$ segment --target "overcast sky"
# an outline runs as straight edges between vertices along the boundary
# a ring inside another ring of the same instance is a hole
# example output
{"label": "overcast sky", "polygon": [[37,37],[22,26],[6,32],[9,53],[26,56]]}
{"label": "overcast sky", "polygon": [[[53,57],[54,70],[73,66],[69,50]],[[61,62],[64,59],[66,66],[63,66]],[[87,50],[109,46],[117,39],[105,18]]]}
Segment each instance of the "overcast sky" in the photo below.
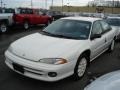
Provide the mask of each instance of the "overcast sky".
{"label": "overcast sky", "polygon": [[[31,5],[31,0],[6,0],[2,0],[4,4],[6,4],[7,7],[14,7],[12,8],[17,7],[30,7]],[[44,3],[47,1],[47,7],[48,9],[50,5],[51,7],[52,2],[51,4],[52,0],[36,0],[32,0],[33,2],[33,7],[38,8],[46,8],[46,4]],[[69,5],[74,6],[83,6],[88,4],[88,1],[93,1],[91,0],[63,0],[64,1],[64,5],[67,5],[69,1]],[[62,0],[53,0],[54,1],[53,5],[56,6],[58,5],[59,6],[63,5],[62,4]]]}
{"label": "overcast sky", "polygon": [[[3,2],[4,3],[5,3],[7,7],[30,7],[31,3],[31,0],[2,0]],[[80,6],[81,5],[82,6],[87,4],[88,2],[89,1],[91,0],[63,0],[64,1],[64,5],[67,5],[69,1],[69,5],[76,6]],[[33,2],[33,6],[35,7],[42,8],[46,8],[46,3],[45,5],[46,0],[32,0]],[[59,6],[62,5],[62,0],[53,0],[54,1],[53,5],[57,6],[58,4]],[[52,1],[52,0],[47,0],[47,9],[50,5],[51,7]]]}

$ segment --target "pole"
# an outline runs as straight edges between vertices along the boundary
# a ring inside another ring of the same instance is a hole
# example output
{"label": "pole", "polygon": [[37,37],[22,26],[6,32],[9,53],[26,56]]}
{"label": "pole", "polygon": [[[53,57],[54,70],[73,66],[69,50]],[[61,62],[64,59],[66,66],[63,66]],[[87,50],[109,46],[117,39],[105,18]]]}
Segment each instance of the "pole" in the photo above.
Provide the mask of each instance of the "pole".
{"label": "pole", "polygon": [[68,7],[67,5],[68,9],[68,13],[70,11],[69,8],[69,3],[67,3]]}
{"label": "pole", "polygon": [[2,7],[3,1],[1,0],[0,4],[1,2],[1,9]]}
{"label": "pole", "polygon": [[7,4],[4,4],[4,9],[6,5]]}
{"label": "pole", "polygon": [[33,1],[31,0],[31,8],[33,8]]}
{"label": "pole", "polygon": [[53,12],[53,0],[52,1],[51,9]]}
{"label": "pole", "polygon": [[47,8],[47,0],[45,2],[46,10]]}
{"label": "pole", "polygon": [[111,2],[113,3],[112,10],[112,15],[114,11],[114,9],[113,11],[114,7],[114,0]]}
{"label": "pole", "polygon": [[63,11],[63,0],[62,1],[62,13]]}

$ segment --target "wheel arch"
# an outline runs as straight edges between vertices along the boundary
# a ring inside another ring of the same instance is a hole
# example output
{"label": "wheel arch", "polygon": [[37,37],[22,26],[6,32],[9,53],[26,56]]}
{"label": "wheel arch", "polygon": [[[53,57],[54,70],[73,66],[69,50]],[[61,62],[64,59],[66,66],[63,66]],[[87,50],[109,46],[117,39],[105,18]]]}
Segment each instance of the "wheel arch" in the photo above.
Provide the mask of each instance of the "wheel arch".
{"label": "wheel arch", "polygon": [[23,22],[27,22],[26,21],[30,23],[30,22],[29,18],[24,18]]}
{"label": "wheel arch", "polygon": [[79,54],[78,61],[81,56],[86,56],[87,60],[88,66],[90,65],[90,60],[91,50],[90,49],[86,49],[88,50],[84,50],[80,55]]}
{"label": "wheel arch", "polygon": [[6,19],[2,19],[1,21],[0,19],[0,24],[3,23],[7,24],[7,26],[9,21]]}
{"label": "wheel arch", "polygon": [[117,36],[113,36],[115,37],[112,39],[117,40]]}

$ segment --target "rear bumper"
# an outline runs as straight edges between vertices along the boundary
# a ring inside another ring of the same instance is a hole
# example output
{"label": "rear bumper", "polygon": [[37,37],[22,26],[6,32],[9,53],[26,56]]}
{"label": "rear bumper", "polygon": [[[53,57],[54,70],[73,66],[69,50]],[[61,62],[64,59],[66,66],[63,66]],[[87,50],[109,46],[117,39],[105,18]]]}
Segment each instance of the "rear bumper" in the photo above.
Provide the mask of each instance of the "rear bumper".
{"label": "rear bumper", "polygon": [[[11,53],[7,51],[5,54],[6,58],[5,62],[7,66],[13,70],[14,71],[25,76],[36,79],[40,80],[47,81],[51,82],[60,80],[73,74],[73,71],[71,69],[71,63],[69,63],[62,65],[52,65],[42,64],[38,62],[35,62],[23,59],[19,57],[18,57]],[[15,63],[23,67],[24,69],[24,73],[22,73],[14,69],[13,64],[14,63]],[[47,74],[51,72],[54,72],[58,74],[54,77],[49,76],[49,75]]]}

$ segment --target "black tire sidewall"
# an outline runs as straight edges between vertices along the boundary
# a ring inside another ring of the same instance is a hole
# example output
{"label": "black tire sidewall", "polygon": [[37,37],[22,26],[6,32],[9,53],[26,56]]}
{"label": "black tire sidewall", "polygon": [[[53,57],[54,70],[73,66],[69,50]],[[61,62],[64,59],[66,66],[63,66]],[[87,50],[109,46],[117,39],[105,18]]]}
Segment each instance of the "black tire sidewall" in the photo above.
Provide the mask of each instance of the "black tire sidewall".
{"label": "black tire sidewall", "polygon": [[[30,28],[29,23],[28,21],[25,21],[23,25],[24,29],[27,30]],[[25,27],[26,22],[28,24],[28,28]]]}
{"label": "black tire sidewall", "polygon": [[[115,40],[113,38],[113,40],[109,47],[108,52],[112,52],[114,50],[115,46]],[[114,47],[112,51],[111,47],[114,40]]]}
{"label": "black tire sidewall", "polygon": [[50,23],[50,20],[48,20],[46,24],[47,27]]}
{"label": "black tire sidewall", "polygon": [[74,79],[75,80],[79,80],[83,77],[84,77],[85,73],[87,72],[88,60],[87,63],[86,70],[85,71],[83,75],[83,76],[79,77],[77,70],[78,72],[78,66],[82,58],[85,58],[87,61],[88,59],[86,55],[81,55],[78,60],[74,69],[74,75],[73,73]]}
{"label": "black tire sidewall", "polygon": [[[8,28],[7,29],[7,24],[5,23],[1,23],[0,26],[0,32],[5,33],[6,32],[7,32]],[[2,25],[5,25],[6,27],[6,31],[5,32],[2,31],[1,28]]]}

